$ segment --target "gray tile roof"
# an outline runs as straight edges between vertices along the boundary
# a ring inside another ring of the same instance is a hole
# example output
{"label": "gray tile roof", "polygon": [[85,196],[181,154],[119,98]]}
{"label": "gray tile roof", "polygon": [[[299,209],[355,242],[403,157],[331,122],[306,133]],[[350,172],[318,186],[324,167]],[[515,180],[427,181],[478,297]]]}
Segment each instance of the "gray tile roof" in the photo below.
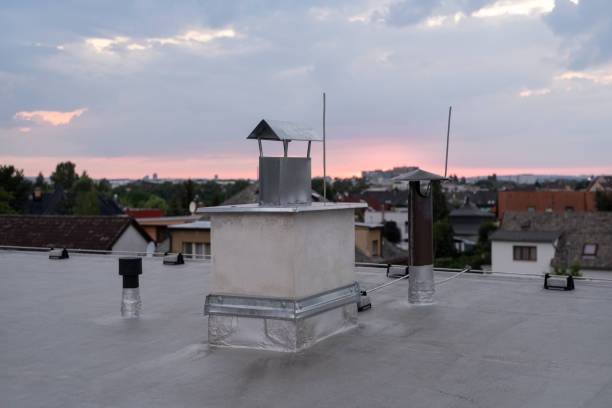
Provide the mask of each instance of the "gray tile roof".
{"label": "gray tile roof", "polygon": [[561,234],[561,232],[556,231],[516,231],[496,230],[491,236],[491,241],[502,241],[525,242],[554,242]]}

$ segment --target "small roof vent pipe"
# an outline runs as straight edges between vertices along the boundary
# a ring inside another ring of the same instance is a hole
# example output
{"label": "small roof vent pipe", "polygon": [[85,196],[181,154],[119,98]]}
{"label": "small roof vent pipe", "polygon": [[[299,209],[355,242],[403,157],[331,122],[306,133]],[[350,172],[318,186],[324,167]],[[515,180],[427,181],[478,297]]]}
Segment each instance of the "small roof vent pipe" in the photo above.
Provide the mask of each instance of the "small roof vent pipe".
{"label": "small roof vent pipe", "polygon": [[57,260],[62,259],[67,259],[69,258],[69,254],[66,248],[58,249],[51,248],[50,251],[49,255],[49,259],[53,259]]}
{"label": "small roof vent pipe", "polygon": [[142,259],[139,257],[125,257],[123,258],[119,258],[119,275],[123,277],[123,286],[121,312],[122,317],[132,318],[140,316],[142,305],[139,293],[139,277],[142,273]]}

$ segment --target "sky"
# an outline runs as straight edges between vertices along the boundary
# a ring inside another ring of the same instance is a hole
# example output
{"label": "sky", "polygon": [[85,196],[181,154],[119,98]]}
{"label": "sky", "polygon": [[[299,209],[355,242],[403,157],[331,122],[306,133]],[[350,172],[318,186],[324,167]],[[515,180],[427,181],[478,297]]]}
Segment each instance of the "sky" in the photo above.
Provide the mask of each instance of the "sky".
{"label": "sky", "polygon": [[[0,164],[13,164],[28,176],[49,175],[59,161],[71,160],[95,178],[139,178],[157,173],[159,178],[257,177],[258,143],[245,138],[262,118],[300,122],[322,133],[322,93],[326,93],[327,175],[341,177],[359,175],[361,171],[411,165],[443,174],[448,112],[452,104],[452,114],[448,170],[461,176],[528,173],[547,174],[612,174],[612,2],[608,0],[367,0],[311,1],[271,0],[151,1],[2,1],[0,8]],[[312,175],[322,175],[322,145],[313,145]],[[297,141],[290,144],[289,155],[305,155],[306,145]],[[264,153],[280,154],[278,143],[264,143]]]}

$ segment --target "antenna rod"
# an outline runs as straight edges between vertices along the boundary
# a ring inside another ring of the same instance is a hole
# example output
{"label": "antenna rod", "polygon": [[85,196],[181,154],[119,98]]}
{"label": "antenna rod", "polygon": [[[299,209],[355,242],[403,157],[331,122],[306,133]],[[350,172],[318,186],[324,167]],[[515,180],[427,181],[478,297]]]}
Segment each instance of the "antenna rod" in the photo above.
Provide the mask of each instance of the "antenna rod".
{"label": "antenna rod", "polygon": [[323,201],[325,205],[326,199],[326,95],[323,91],[323,168],[324,172],[323,183],[323,196],[324,200]]}
{"label": "antenna rod", "polygon": [[451,118],[452,106],[449,106],[448,122],[447,133],[446,153],[445,165],[444,178],[448,177],[447,176],[448,153],[449,144],[449,140],[450,128]]}

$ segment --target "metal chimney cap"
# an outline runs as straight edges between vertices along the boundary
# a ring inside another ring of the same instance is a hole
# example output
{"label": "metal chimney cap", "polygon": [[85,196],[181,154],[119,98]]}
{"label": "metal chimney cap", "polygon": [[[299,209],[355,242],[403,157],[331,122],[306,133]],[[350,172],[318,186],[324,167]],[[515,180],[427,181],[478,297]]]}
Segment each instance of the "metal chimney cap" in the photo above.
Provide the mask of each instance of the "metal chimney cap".
{"label": "metal chimney cap", "polygon": [[433,181],[446,180],[444,177],[422,170],[418,168],[416,169],[400,175],[393,178],[393,180],[419,181]]}
{"label": "metal chimney cap", "polygon": [[248,135],[247,139],[273,140],[278,141],[290,141],[294,140],[303,141],[323,141],[322,137],[317,134],[313,129],[305,125],[295,123],[291,122],[271,120],[262,119],[252,132]]}

